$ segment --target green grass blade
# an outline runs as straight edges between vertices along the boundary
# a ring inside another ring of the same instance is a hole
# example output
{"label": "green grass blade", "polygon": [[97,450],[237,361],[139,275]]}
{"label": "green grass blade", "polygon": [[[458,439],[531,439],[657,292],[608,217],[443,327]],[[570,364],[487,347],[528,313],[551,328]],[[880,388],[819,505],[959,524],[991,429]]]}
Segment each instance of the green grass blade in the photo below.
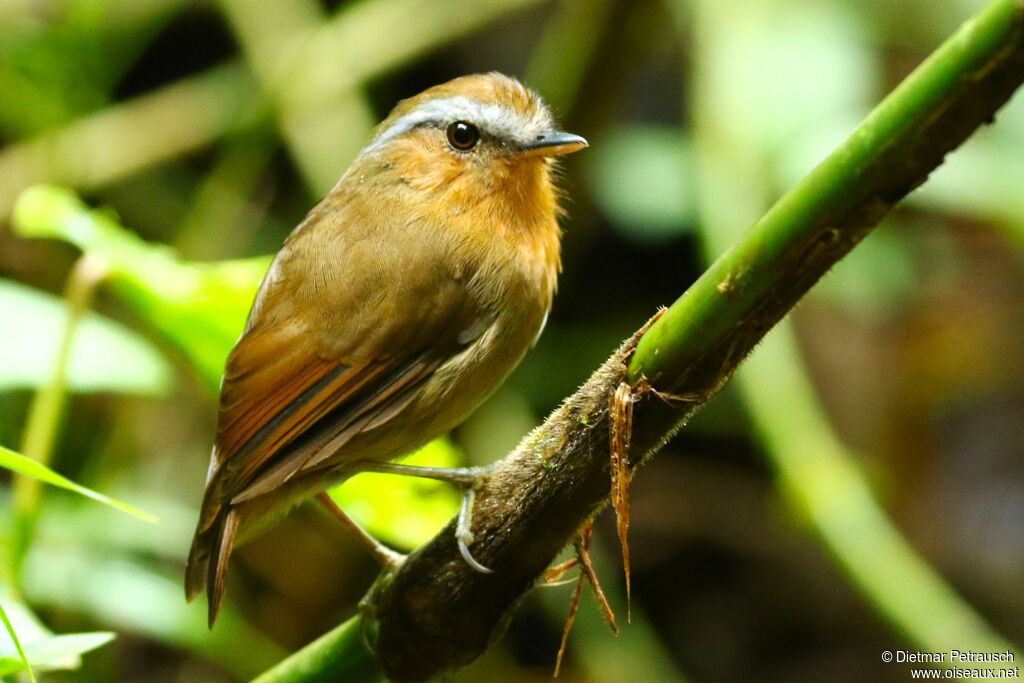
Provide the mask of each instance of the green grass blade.
{"label": "green grass blade", "polygon": [[159,523],[156,517],[129,504],[117,500],[78,484],[66,478],[43,465],[33,460],[6,448],[0,446],[0,466],[19,474],[37,479],[45,483],[77,493],[131,515],[141,520],[151,523]]}
{"label": "green grass blade", "polygon": [[[0,604],[0,621],[2,621],[7,632],[19,656],[21,665],[27,672],[31,682],[36,683],[36,679],[33,671],[29,663],[23,648],[12,625],[3,608],[2,604]],[[4,666],[2,660],[0,660],[0,667]]]}

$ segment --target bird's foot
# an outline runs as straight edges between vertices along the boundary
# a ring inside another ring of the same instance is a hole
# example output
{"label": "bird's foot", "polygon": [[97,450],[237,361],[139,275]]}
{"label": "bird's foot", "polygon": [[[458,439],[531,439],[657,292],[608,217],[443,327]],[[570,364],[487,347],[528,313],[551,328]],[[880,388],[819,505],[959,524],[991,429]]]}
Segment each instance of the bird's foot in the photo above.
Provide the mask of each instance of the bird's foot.
{"label": "bird's foot", "polygon": [[359,462],[354,469],[365,472],[376,472],[419,477],[443,481],[456,485],[464,491],[456,528],[455,536],[459,551],[466,563],[474,570],[484,574],[494,572],[474,558],[469,548],[473,544],[472,517],[477,488],[495,471],[495,465],[477,467],[457,468],[424,467],[383,462]]}

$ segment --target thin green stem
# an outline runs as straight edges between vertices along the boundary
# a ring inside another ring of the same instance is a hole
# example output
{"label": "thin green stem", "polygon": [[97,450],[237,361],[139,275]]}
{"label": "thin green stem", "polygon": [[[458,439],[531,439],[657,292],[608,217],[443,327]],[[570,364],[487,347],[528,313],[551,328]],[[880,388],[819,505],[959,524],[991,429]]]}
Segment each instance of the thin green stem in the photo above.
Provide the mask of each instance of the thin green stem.
{"label": "thin green stem", "polygon": [[609,22],[615,5],[615,0],[591,0],[584,3],[577,0],[563,0],[558,5],[556,12],[546,25],[539,41],[532,52],[524,81],[543,94],[547,102],[560,117],[566,117],[574,106]]}
{"label": "thin green stem", "polygon": [[331,187],[365,142],[374,123],[374,113],[359,87],[320,102],[313,93],[304,93],[298,98],[286,98],[284,89],[280,85],[282,73],[305,48],[306,42],[322,23],[322,11],[317,3],[306,0],[268,5],[260,0],[221,0],[221,7],[242,42],[248,62],[256,74],[268,99],[274,102],[281,131],[312,193],[319,196]]}
{"label": "thin green stem", "polygon": [[226,139],[217,161],[199,186],[192,204],[178,226],[174,247],[181,253],[195,260],[210,260],[232,253],[245,252],[246,240],[252,237],[251,226],[261,224],[269,199],[254,197],[254,188],[266,171],[277,145],[273,130],[268,126],[261,126],[252,130]]}
{"label": "thin green stem", "polygon": [[[21,444],[21,451],[23,455],[44,465],[49,465],[60,424],[66,391],[66,377],[74,336],[81,319],[90,306],[95,289],[106,273],[104,261],[85,253],[75,264],[71,272],[66,291],[67,316],[49,380],[36,393],[29,408],[27,422]],[[41,484],[36,478],[16,476],[13,487],[14,529],[11,553],[12,577],[18,577],[35,528]]]}
{"label": "thin green stem", "polygon": [[907,543],[877,502],[856,462],[832,431],[804,371],[790,325],[781,325],[766,339],[736,378],[790,504],[809,522],[836,562],[875,609],[918,648],[939,653],[952,648],[985,652],[1014,651],[1010,643],[998,633]]}

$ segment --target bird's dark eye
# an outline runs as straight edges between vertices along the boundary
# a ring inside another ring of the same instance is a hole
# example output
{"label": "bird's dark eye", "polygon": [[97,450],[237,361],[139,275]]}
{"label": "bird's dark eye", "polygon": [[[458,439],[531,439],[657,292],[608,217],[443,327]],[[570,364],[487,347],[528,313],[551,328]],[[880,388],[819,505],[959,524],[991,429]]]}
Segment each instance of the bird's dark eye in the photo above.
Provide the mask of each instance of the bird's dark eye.
{"label": "bird's dark eye", "polygon": [[454,149],[460,151],[467,151],[473,148],[478,142],[480,138],[480,134],[478,128],[473,124],[463,121],[457,121],[448,125],[446,132],[448,144]]}

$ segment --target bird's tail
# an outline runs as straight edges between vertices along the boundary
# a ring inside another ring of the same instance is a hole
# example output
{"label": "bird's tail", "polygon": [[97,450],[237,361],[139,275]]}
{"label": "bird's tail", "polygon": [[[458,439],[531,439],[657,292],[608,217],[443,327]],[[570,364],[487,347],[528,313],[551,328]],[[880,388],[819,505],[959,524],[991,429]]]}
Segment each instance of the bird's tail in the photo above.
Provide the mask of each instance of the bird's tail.
{"label": "bird's tail", "polygon": [[185,591],[187,601],[192,602],[206,587],[208,603],[208,624],[212,628],[216,618],[223,595],[229,559],[234,547],[239,524],[239,511],[230,504],[222,505],[211,494],[211,486],[203,503],[200,519],[187,562],[185,576]]}

